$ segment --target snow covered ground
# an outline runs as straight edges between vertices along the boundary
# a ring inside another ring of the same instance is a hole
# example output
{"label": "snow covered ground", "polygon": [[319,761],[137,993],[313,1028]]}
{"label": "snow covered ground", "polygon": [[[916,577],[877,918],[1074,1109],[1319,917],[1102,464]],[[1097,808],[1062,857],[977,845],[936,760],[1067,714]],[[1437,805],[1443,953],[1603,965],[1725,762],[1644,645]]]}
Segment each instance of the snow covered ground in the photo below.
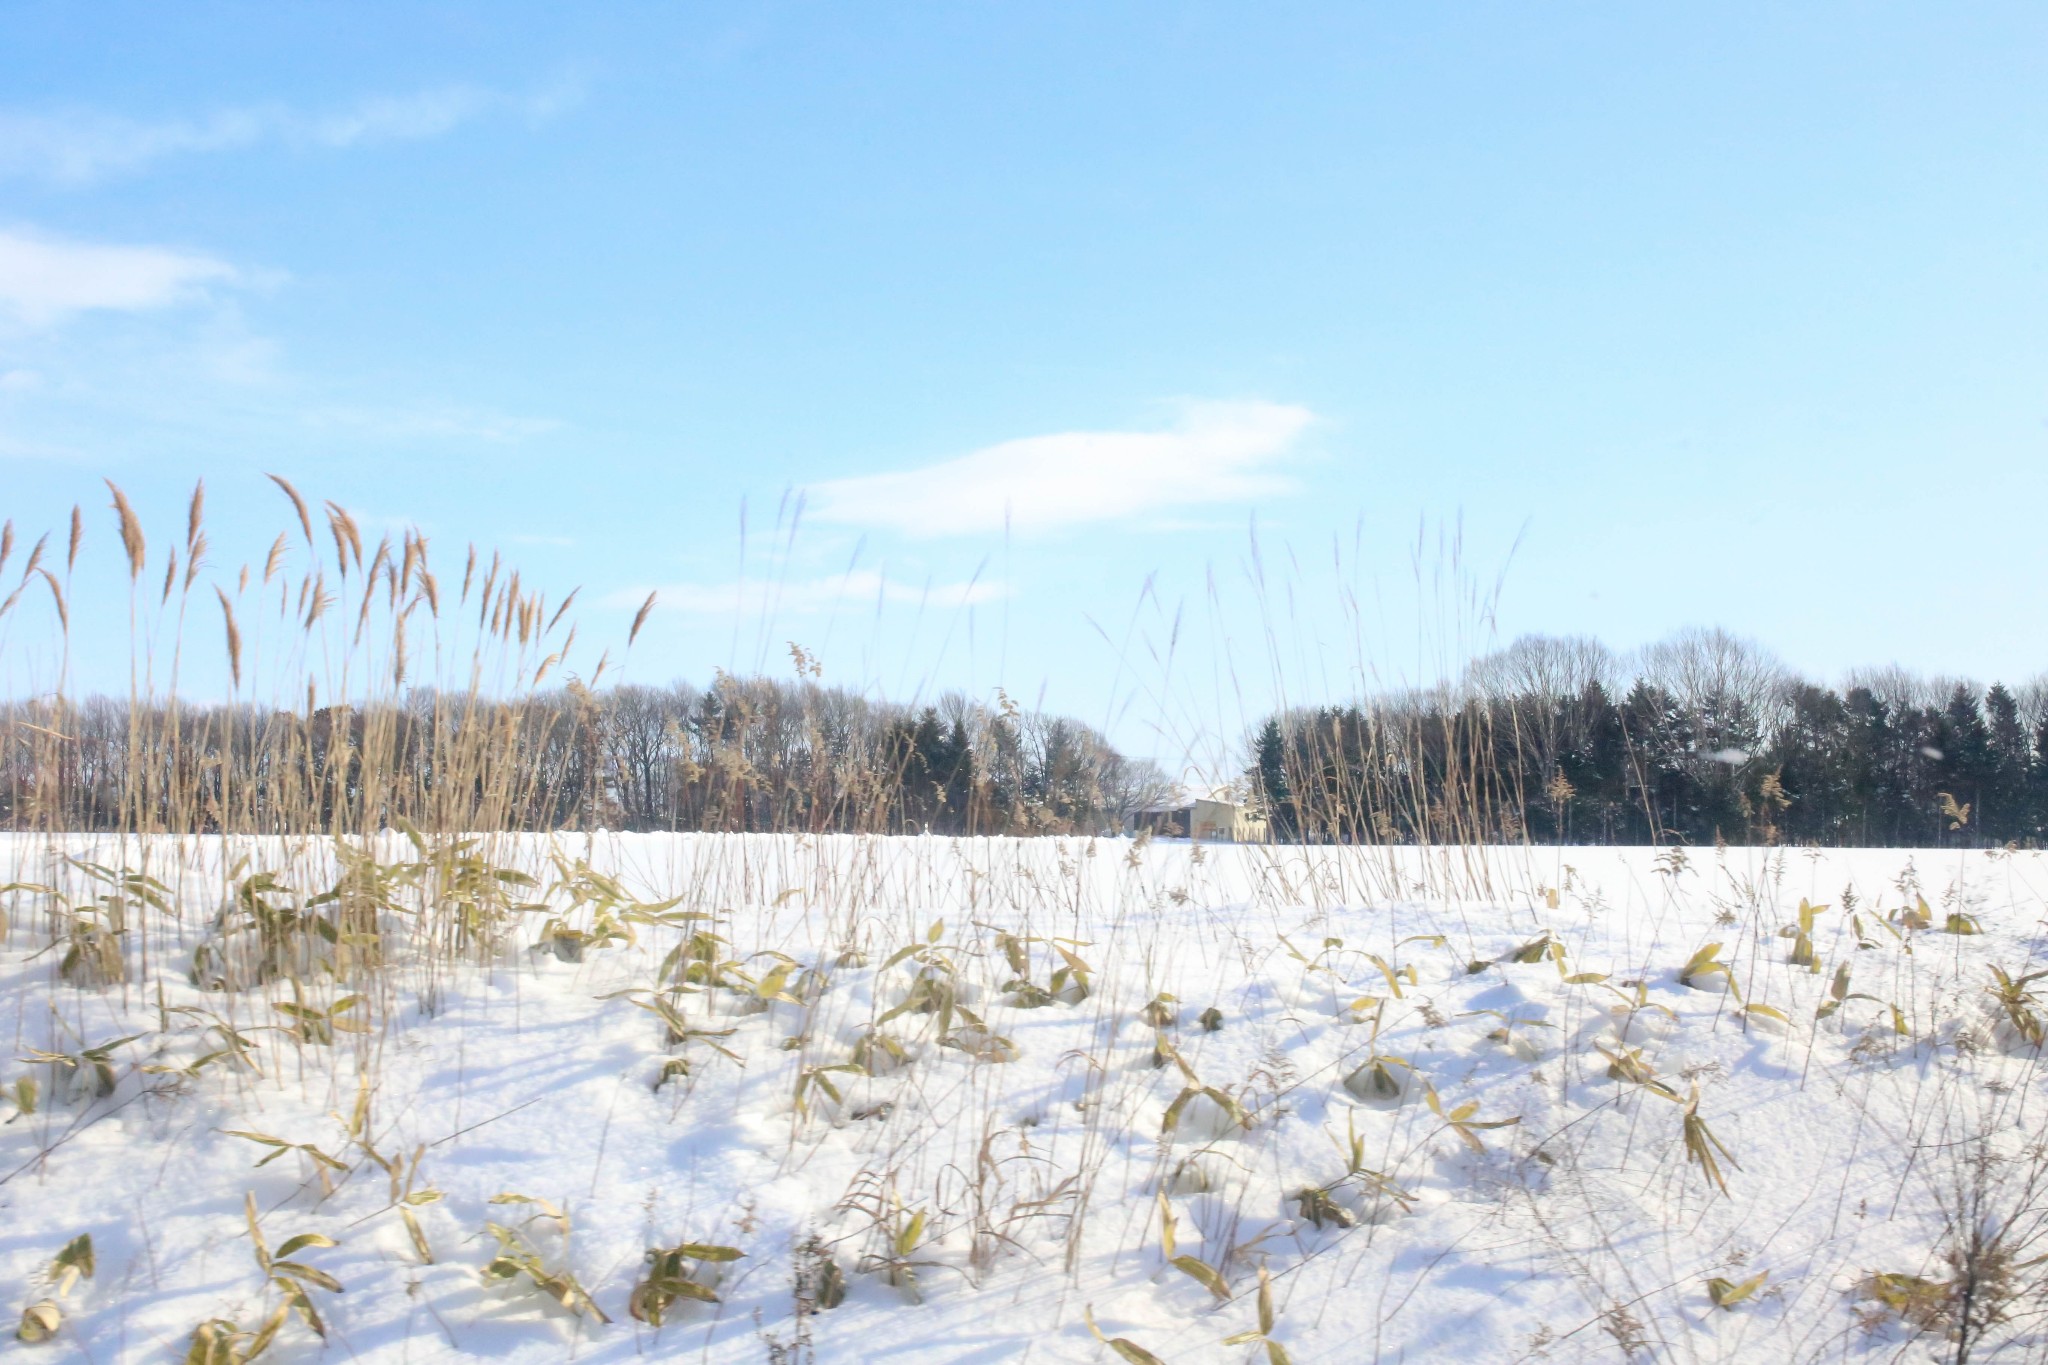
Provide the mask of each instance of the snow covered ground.
{"label": "snow covered ground", "polygon": [[[2024,984],[2008,1009],[1988,988],[2043,966],[2048,867],[2039,853],[1763,850],[1340,850],[1127,841],[576,835],[422,852],[396,835],[348,872],[323,845],[115,844],[0,839],[8,929],[0,962],[8,1083],[37,1081],[35,1109],[0,1126],[0,1286],[61,1312],[54,1342],[8,1351],[106,1362],[181,1359],[207,1322],[224,1363],[286,1308],[262,1359],[1039,1362],[1268,1360],[1268,1340],[1297,1362],[1951,1360],[1939,1299],[1959,1203],[1973,1191],[2014,1242],[2039,1231],[2026,1146],[2048,1116]],[[1992,1332],[2006,1360],[2040,1355],[2025,1299]],[[95,1273],[61,1286],[50,1263],[79,1234],[91,1235]],[[290,1305],[295,1292],[318,1314],[326,1344]]]}

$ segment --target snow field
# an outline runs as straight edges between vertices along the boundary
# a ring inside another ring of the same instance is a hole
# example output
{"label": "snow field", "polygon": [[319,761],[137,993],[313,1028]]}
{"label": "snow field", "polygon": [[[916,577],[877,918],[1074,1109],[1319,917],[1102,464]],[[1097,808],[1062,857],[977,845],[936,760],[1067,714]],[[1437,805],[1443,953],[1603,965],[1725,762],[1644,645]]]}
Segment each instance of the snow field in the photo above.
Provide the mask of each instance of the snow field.
{"label": "snow field", "polygon": [[[1912,1287],[1946,1283],[1953,1214],[1977,1170],[2002,1227],[2033,1228],[2027,1154],[2044,1112],[2026,985],[2005,1005],[1987,988],[2037,969],[2048,869],[2034,852],[1197,847],[1181,842],[579,835],[498,838],[430,857],[394,835],[351,872],[322,844],[0,840],[9,921],[0,978],[14,1066],[41,1094],[0,1131],[0,1282],[62,1310],[52,1351],[100,1361],[181,1359],[209,1321],[227,1362],[284,1309],[262,1359],[1098,1361],[1118,1359],[1356,1361],[1939,1359],[1947,1324]],[[79,1233],[92,1236],[96,1272],[58,1296],[49,1263]],[[1989,1330],[2015,1359],[2040,1352],[2018,1306]],[[267,1254],[318,1273],[265,1271],[244,1213],[251,1199]],[[294,1285],[327,1337],[290,1306]]]}

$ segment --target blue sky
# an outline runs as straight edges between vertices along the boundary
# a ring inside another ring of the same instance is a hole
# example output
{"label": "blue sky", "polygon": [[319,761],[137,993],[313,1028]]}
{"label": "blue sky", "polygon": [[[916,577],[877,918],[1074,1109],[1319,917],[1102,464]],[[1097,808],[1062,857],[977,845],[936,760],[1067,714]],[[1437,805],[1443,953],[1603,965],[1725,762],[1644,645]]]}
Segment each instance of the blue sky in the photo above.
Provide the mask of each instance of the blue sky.
{"label": "blue sky", "polygon": [[[288,515],[265,470],[349,507],[372,528],[416,522],[445,559],[470,540],[503,547],[534,581],[584,588],[586,632],[616,639],[647,590],[663,596],[629,666],[638,680],[787,666],[786,640],[820,654],[828,679],[898,694],[995,687],[1103,722],[1138,748],[1238,726],[1274,696],[1275,659],[1295,700],[1348,692],[1360,671],[1402,679],[1495,634],[1589,632],[1627,649],[1690,625],[1727,625],[1820,676],[1874,662],[2011,680],[2042,671],[2048,537],[2048,10],[2030,5],[579,5],[23,5],[0,14],[0,514],[39,531],[84,501],[104,549],[109,476],[167,533],[203,476],[221,571],[261,554]],[[1437,585],[1458,537],[1457,573],[1500,595],[1492,625]],[[80,670],[118,682],[121,653],[82,646]]]}

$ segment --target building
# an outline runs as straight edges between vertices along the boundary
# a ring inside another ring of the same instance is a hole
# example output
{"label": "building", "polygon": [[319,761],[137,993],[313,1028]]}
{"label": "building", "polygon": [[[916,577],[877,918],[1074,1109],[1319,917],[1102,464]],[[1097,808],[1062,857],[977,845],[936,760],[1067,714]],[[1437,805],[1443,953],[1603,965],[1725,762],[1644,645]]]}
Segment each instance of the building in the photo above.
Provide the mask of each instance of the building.
{"label": "building", "polygon": [[1186,796],[1171,803],[1143,808],[1131,813],[1125,821],[1125,832],[1132,835],[1148,832],[1157,837],[1185,837],[1200,842],[1264,842],[1269,834],[1264,815],[1219,795],[1209,797]]}

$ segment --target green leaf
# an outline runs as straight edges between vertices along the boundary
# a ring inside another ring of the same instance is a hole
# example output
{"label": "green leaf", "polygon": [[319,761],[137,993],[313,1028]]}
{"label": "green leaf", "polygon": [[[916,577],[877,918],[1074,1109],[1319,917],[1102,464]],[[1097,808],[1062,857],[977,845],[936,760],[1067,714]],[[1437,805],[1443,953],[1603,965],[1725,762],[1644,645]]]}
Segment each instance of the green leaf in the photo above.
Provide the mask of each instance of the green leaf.
{"label": "green leaf", "polygon": [[276,1250],[275,1256],[280,1259],[290,1256],[296,1252],[308,1247],[323,1248],[331,1248],[338,1245],[334,1240],[318,1233],[303,1233],[290,1238]]}
{"label": "green leaf", "polygon": [[784,988],[794,968],[794,964],[783,963],[776,966],[757,983],[755,990],[756,997],[763,1000],[779,1000],[794,1004],[801,1003],[786,993]]}
{"label": "green leaf", "polygon": [[674,1249],[686,1258],[707,1262],[731,1262],[745,1257],[746,1253],[735,1248],[718,1245],[685,1243]]}
{"label": "green leaf", "polygon": [[245,1192],[245,1219],[256,1257],[260,1265],[267,1271],[271,1262],[271,1255],[260,1232],[258,1216],[253,1191]]}
{"label": "green leaf", "polygon": [[1678,978],[1681,984],[1691,985],[1693,978],[1718,974],[1726,978],[1728,970],[1727,964],[1718,961],[1717,956],[1722,946],[1720,942],[1710,942],[1697,951],[1679,971]]}
{"label": "green leaf", "polygon": [[1227,1301],[1231,1296],[1226,1283],[1216,1270],[1192,1255],[1181,1255],[1173,1258],[1170,1264],[1199,1283],[1220,1301]]}
{"label": "green leaf", "polygon": [[24,1343],[35,1344],[49,1340],[57,1331],[62,1321],[61,1311],[55,1302],[46,1299],[33,1304],[24,1310],[15,1336]]}
{"label": "green leaf", "polygon": [[95,1252],[90,1234],[81,1234],[67,1243],[54,1260],[55,1267],[59,1269],[72,1269],[89,1279],[95,1274]]}
{"label": "green leaf", "polygon": [[332,1276],[326,1272],[299,1262],[277,1259],[272,1262],[272,1272],[298,1281],[302,1281],[336,1293],[344,1292],[341,1284]]}
{"label": "green leaf", "polygon": [[1739,1283],[1733,1282],[1721,1277],[1713,1277],[1706,1281],[1706,1289],[1711,1302],[1718,1308],[1729,1309],[1752,1296],[1767,1280],[1769,1272],[1763,1272]]}
{"label": "green leaf", "polygon": [[279,1278],[272,1282],[279,1286],[285,1302],[288,1306],[297,1311],[308,1327],[324,1340],[326,1333],[325,1326],[311,1299],[293,1280]]}
{"label": "green leaf", "polygon": [[1363,954],[1381,973],[1388,984],[1394,998],[1399,999],[1404,998],[1396,972],[1385,960],[1373,954]]}
{"label": "green leaf", "polygon": [[[422,1263],[429,1265],[435,1264],[435,1258],[425,1233],[411,1207],[401,1206],[399,1212],[410,1239]],[[412,1202],[418,1197],[409,1197],[408,1203]]]}

